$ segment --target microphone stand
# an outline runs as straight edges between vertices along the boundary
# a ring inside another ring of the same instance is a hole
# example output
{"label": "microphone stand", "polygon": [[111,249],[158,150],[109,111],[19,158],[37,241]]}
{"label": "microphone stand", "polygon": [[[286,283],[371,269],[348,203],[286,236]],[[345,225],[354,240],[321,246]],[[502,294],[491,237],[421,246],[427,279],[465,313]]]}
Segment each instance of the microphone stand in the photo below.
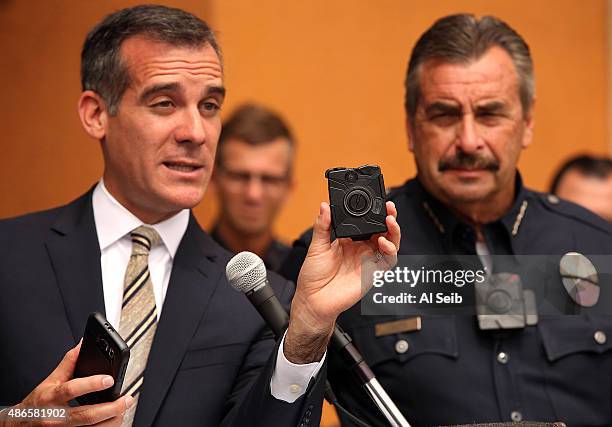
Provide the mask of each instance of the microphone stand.
{"label": "microphone stand", "polygon": [[384,416],[392,427],[410,427],[410,425],[399,410],[377,379],[371,369],[364,360],[362,356],[357,349],[352,343],[350,336],[346,333],[337,325],[336,326],[333,333],[332,342],[333,347],[356,375],[362,385],[374,403]]}
{"label": "microphone stand", "polygon": [[[378,381],[358,350],[353,344],[349,335],[336,324],[331,341],[331,345],[340,355],[344,361],[351,369],[374,403],[385,417],[392,427],[411,427],[392,400]],[[289,316],[277,299],[271,286],[267,286],[256,292],[247,292],[247,296],[264,319],[276,319],[276,321],[268,324],[277,338],[282,338],[288,325]],[[337,400],[327,383],[325,397],[331,403],[337,406]]]}

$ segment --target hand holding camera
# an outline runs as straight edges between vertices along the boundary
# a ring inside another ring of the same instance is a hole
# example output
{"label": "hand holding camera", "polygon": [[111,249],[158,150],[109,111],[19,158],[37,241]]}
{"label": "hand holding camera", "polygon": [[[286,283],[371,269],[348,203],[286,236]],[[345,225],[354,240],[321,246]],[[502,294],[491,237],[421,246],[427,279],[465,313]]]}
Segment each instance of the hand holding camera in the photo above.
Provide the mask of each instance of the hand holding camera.
{"label": "hand holding camera", "polygon": [[[389,201],[378,209],[379,214],[371,212],[377,198],[383,200],[384,189],[379,183],[377,189],[362,190],[372,197],[363,205],[359,199],[357,221],[361,233],[351,236],[357,239],[338,238],[331,242],[332,212],[329,204],[323,202],[313,228],[313,237],[298,279],[296,292],[292,304],[291,317],[285,343],[284,351],[286,358],[294,363],[308,363],[320,359],[325,349],[338,315],[358,302],[369,289],[370,285],[362,283],[362,269],[364,260],[374,260],[381,269],[388,269],[396,264],[400,241],[400,228],[396,220],[397,212],[393,203]],[[371,227],[362,219],[369,216],[369,212],[375,215],[383,214],[382,225],[378,224],[376,228]],[[382,176],[372,179],[372,174],[365,180],[360,182],[359,177],[350,184],[382,182]],[[350,197],[354,185],[349,185],[341,190]],[[373,235],[375,229],[385,231]],[[313,353],[319,357],[313,359]],[[320,350],[312,353],[314,348]]]}

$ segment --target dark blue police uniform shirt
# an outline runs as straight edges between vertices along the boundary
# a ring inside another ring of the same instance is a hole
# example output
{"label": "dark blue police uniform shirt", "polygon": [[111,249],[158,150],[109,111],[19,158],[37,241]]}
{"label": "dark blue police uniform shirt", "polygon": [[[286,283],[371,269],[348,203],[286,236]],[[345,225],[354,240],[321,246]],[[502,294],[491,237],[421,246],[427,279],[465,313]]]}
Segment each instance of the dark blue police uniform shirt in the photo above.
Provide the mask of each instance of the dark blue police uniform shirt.
{"label": "dark blue police uniform shirt", "polygon": [[[376,337],[375,326],[398,317],[361,315],[359,303],[340,316],[338,322],[350,335],[383,386],[413,427],[500,421],[563,421],[569,426],[612,426],[612,316],[596,315],[540,317],[538,324],[515,330],[480,331],[475,316],[423,316],[420,330]],[[527,190],[517,173],[515,202],[510,210],[499,220],[481,227],[491,254],[562,255],[572,251],[584,254],[612,255],[612,230],[609,224],[588,210],[550,195]],[[472,228],[460,222],[449,210],[427,193],[416,178],[389,192],[388,199],[395,203],[402,232],[400,255],[439,254],[475,254],[475,236]],[[352,412],[376,426],[385,426],[386,422],[337,356],[330,352],[328,375],[337,396]],[[295,281],[313,233],[309,230],[296,242],[280,273]],[[559,279],[557,296],[574,305]],[[344,419],[342,425],[354,425]]]}

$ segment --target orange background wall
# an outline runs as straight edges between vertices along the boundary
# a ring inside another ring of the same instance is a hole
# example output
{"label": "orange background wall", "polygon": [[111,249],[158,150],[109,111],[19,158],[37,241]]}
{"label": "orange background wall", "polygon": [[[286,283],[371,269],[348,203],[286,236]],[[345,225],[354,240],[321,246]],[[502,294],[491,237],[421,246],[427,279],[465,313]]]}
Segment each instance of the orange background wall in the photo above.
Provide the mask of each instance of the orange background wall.
{"label": "orange background wall", "polygon": [[[193,1],[165,2],[194,12],[216,28],[224,51],[228,96],[224,114],[243,101],[260,101],[285,114],[299,140],[296,169],[297,186],[276,227],[281,237],[289,241],[312,223],[319,201],[327,199],[323,173],[326,168],[341,165],[354,166],[372,162],[382,166],[387,186],[398,185],[415,172],[404,131],[403,94],[402,84],[409,53],[419,34],[437,18],[448,13],[465,12],[496,15],[508,21],[530,43],[536,67],[537,97],[535,144],[523,155],[519,166],[529,185],[544,191],[554,168],[567,156],[582,151],[605,153],[607,149],[606,0],[499,0],[431,1],[419,0],[313,0],[306,2],[233,0]],[[79,92],[79,52],[86,32],[107,13],[138,2],[128,1],[0,0],[0,79],[3,93],[0,109],[1,154],[0,181],[0,218],[63,204],[86,190],[100,177],[102,166],[98,143],[89,139],[81,129],[75,108]],[[209,225],[217,209],[211,193],[195,211],[202,222]]]}
{"label": "orange background wall", "polygon": [[[519,165],[529,185],[544,191],[554,168],[567,156],[578,151],[607,152],[606,0],[542,0],[537,2],[521,0],[412,1],[396,0],[315,0],[304,2],[231,0],[165,2],[192,11],[207,20],[217,31],[224,51],[228,94],[224,115],[242,101],[260,101],[284,113],[298,137],[295,191],[282,213],[277,228],[281,237],[290,241],[313,221],[319,201],[327,199],[323,173],[327,167],[376,163],[382,166],[387,185],[398,185],[415,172],[413,161],[406,148],[402,84],[409,53],[419,34],[439,16],[462,11],[497,15],[512,24],[529,42],[536,63],[537,99],[535,144],[525,152]],[[1,149],[3,161],[0,170],[0,218],[61,204],[86,190],[101,175],[102,165],[98,143],[89,139],[81,129],[76,112],[76,102],[79,92],[79,51],[86,32],[105,14],[138,1],[85,2],[64,0],[44,1],[4,0],[0,2],[0,73],[4,94],[0,107]],[[204,224],[210,224],[217,208],[211,193],[195,211]]]}
{"label": "orange background wall", "polygon": [[572,153],[585,150],[603,153],[607,150],[606,36],[606,5],[604,1],[489,1],[390,1],[349,0],[296,2],[267,2],[244,0],[214,3],[213,14],[225,52],[227,85],[230,89],[228,108],[243,100],[259,100],[285,112],[299,138],[296,193],[282,215],[278,228],[283,236],[292,237],[312,221],[319,201],[327,198],[323,172],[327,167],[373,163],[381,164],[387,186],[400,184],[415,172],[413,161],[406,147],[402,84],[410,51],[419,35],[437,18],[450,13],[465,12],[496,15],[508,21],[530,44],[536,67],[537,101],[535,142],[523,155],[520,166],[527,183],[540,190],[546,189],[552,172],[563,159]]}

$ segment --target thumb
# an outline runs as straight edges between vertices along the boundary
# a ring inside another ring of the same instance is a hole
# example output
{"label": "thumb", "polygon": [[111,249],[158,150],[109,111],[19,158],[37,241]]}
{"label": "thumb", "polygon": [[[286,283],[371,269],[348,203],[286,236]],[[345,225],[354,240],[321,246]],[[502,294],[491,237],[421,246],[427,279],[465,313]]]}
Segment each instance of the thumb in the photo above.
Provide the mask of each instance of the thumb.
{"label": "thumb", "polygon": [[318,216],[313,227],[313,234],[311,243],[310,248],[315,249],[328,246],[330,243],[330,238],[331,216],[330,208],[328,204],[323,201],[320,206],[320,211]]}
{"label": "thumb", "polygon": [[74,371],[82,343],[82,339],[78,344],[67,352],[59,364],[55,369],[49,376],[48,379],[55,381],[61,382],[65,382],[72,379]]}

